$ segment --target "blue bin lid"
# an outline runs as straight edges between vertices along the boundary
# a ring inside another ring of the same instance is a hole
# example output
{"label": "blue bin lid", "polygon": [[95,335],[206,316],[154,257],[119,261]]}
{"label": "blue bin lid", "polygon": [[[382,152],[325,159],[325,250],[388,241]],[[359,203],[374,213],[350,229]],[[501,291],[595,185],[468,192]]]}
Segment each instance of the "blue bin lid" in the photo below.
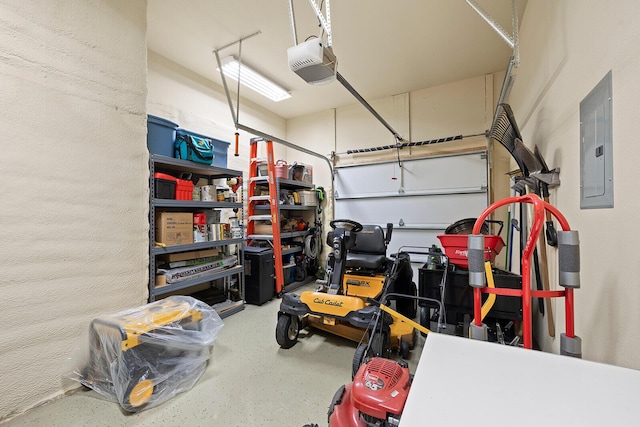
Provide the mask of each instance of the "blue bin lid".
{"label": "blue bin lid", "polygon": [[157,125],[165,126],[173,129],[177,129],[178,128],[178,124],[172,122],[166,119],[151,115],[148,115],[148,121]]}

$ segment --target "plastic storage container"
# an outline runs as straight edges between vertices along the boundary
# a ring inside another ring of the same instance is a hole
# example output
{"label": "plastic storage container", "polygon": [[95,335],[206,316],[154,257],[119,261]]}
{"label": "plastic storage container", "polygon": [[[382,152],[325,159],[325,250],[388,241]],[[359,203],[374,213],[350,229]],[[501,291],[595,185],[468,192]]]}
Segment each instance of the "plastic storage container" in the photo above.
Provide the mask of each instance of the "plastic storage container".
{"label": "plastic storage container", "polygon": [[313,190],[307,190],[303,191],[299,191],[297,192],[299,196],[300,200],[300,204],[304,206],[315,206],[317,205],[317,201],[316,192]]}
{"label": "plastic storage container", "polygon": [[176,136],[176,132],[178,125],[168,120],[152,115],[148,115],[147,126],[147,145],[150,153],[170,157],[174,157],[174,144]]}
{"label": "plastic storage container", "polygon": [[288,165],[286,161],[284,160],[278,160],[275,165],[275,177],[277,178],[288,179],[289,174]]}
{"label": "plastic storage container", "polygon": [[193,192],[194,186],[193,181],[180,179],[176,179],[176,200],[193,200]]}
{"label": "plastic storage container", "polygon": [[[230,145],[230,142],[220,140],[204,135],[200,134],[184,129],[177,129],[176,135],[190,135],[212,141],[214,149],[214,156],[213,160],[212,165],[227,168],[228,153],[228,149]],[[173,144],[172,149],[171,157],[175,156],[173,155]],[[174,138],[175,141],[175,135]]]}
{"label": "plastic storage container", "polygon": [[156,172],[154,175],[154,197],[158,199],[175,199],[176,193],[176,178],[170,175]]}

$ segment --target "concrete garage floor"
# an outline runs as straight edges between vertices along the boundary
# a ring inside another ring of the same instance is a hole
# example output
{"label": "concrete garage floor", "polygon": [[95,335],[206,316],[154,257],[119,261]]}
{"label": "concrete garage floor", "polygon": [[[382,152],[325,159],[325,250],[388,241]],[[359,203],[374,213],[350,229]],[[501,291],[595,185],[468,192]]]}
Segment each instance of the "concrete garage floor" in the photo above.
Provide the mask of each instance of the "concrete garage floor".
{"label": "concrete garage floor", "polygon": [[[351,366],[356,343],[318,330],[302,330],[297,344],[289,350],[280,349],[275,339],[275,329],[280,300],[275,299],[261,306],[247,305],[245,310],[224,319],[224,326],[214,344],[213,354],[205,374],[194,388],[176,396],[158,407],[132,414],[125,413],[117,403],[107,401],[95,392],[82,390],[43,405],[4,423],[3,426],[110,426],[223,426],[300,427],[314,422],[321,426],[327,426],[327,411],[334,394],[341,385],[351,380]],[[425,339],[419,335],[417,347],[411,352],[409,364],[413,374]],[[308,285],[296,291],[313,290],[314,285]]]}

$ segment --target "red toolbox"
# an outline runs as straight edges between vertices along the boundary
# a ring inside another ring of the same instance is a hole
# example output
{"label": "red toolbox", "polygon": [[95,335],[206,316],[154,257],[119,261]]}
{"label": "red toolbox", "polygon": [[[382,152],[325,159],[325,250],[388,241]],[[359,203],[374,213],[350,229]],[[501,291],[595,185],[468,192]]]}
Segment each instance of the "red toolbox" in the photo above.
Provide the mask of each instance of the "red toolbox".
{"label": "red toolbox", "polygon": [[162,173],[156,172],[154,175],[154,198],[161,199],[175,199],[176,193],[176,178],[170,175]]}
{"label": "red toolbox", "polygon": [[190,180],[176,179],[176,195],[175,200],[193,200],[193,193],[194,185],[192,181]]}

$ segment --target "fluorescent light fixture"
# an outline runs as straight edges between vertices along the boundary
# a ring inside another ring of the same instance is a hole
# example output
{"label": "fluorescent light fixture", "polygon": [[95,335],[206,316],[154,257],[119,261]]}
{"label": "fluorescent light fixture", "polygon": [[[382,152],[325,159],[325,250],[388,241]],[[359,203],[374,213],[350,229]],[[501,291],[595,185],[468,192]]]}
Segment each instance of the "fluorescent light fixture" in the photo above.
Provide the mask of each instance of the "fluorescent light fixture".
{"label": "fluorescent light fixture", "polygon": [[276,102],[292,97],[289,92],[250,68],[245,65],[240,63],[234,56],[228,56],[221,60],[222,71],[224,75],[233,79],[262,95]]}

